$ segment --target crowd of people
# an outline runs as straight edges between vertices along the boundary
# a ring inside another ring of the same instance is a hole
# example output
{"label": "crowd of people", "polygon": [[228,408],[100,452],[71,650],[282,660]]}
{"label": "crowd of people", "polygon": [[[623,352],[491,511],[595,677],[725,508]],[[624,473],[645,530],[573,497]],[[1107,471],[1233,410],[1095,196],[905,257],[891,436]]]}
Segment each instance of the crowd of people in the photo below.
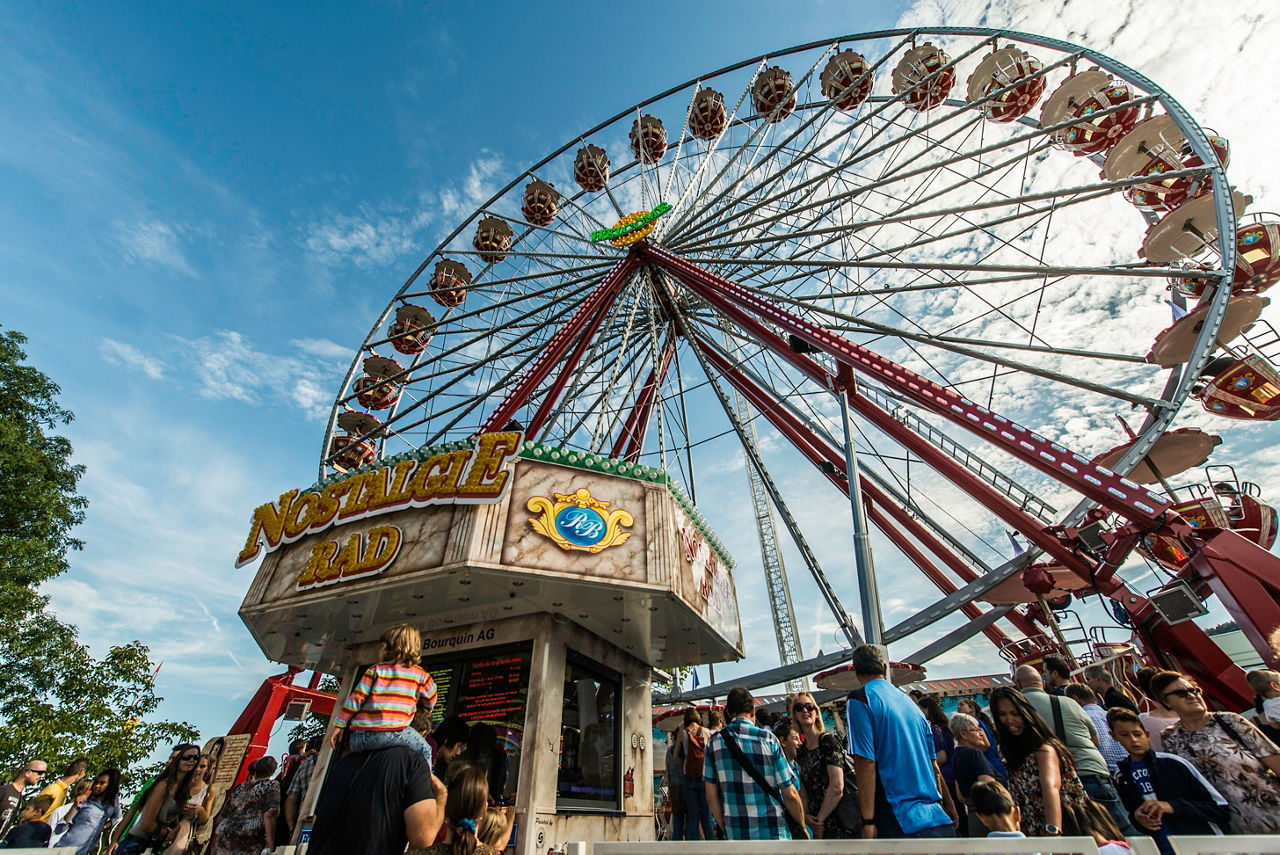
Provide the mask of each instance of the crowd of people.
{"label": "crowd of people", "polygon": [[[1142,703],[1129,696],[1101,666],[1089,666],[1078,682],[1065,662],[1049,656],[1039,670],[1026,664],[1015,669],[1012,686],[992,690],[985,710],[976,698],[963,698],[949,716],[936,696],[909,695],[890,684],[883,649],[865,645],[852,652],[852,666],[862,685],[845,699],[846,740],[829,731],[816,698],[806,691],[788,697],[784,716],[768,712],[741,686],[729,691],[723,714],[690,708],[669,742],[666,767],[675,839],[937,838],[957,836],[1091,836],[1108,855],[1123,853],[1128,836],[1149,834],[1165,855],[1173,855],[1169,834],[1280,834],[1280,750],[1271,737],[1280,726],[1280,672],[1252,671],[1257,717],[1210,709],[1191,675],[1148,668],[1137,673]],[[246,781],[224,793],[213,783],[222,745],[181,744],[125,810],[120,801],[120,771],[110,767],[89,780],[89,760],[76,759],[42,789],[48,764],[33,759],[0,789],[0,848],[57,846],[106,855],[255,855],[289,841],[314,801],[311,855],[403,855],[497,855],[514,833],[514,807],[499,805],[504,787],[487,752],[470,750],[485,739],[457,715],[433,725],[434,684],[418,664],[421,640],[395,626],[384,639],[386,656],[336,717],[344,739],[334,740],[331,768],[319,793],[309,797],[322,739],[292,745],[283,767],[269,756],[250,763]]]}
{"label": "crowd of people", "polygon": [[[505,849],[514,828],[514,807],[496,805],[489,795],[492,781],[501,795],[502,771],[494,758],[493,738],[455,715],[433,724],[434,682],[420,666],[421,640],[417,630],[399,624],[383,635],[384,660],[368,669],[344,706],[335,714],[337,758],[318,797],[310,852],[403,855],[408,844],[414,853],[484,855]],[[89,760],[76,759],[48,786],[38,789],[49,770],[45,762],[33,759],[0,791],[0,848],[70,847],[79,855],[102,852],[108,855],[256,855],[289,842],[301,823],[324,740],[318,737],[293,742],[283,764],[268,755],[249,764],[245,781],[224,793],[213,783],[224,742],[214,739],[205,753],[194,743],[175,746],[162,770],[144,784],[127,809],[120,804],[120,770],[108,768],[88,782]]]}
{"label": "crowd of people", "polygon": [[1142,691],[1140,704],[1100,664],[1084,668],[1079,682],[1065,660],[1050,656],[1039,669],[1026,665],[1016,668],[1012,685],[991,691],[986,712],[976,698],[963,698],[950,716],[935,696],[910,696],[890,685],[882,650],[866,645],[853,652],[853,668],[863,684],[846,701],[847,741],[843,743],[824,727],[821,710],[809,692],[792,695],[780,720],[757,708],[747,689],[733,688],[724,707],[728,725],[704,727],[699,711],[690,709],[669,743],[667,779],[672,798],[671,839],[908,838],[967,836],[1090,836],[1110,855],[1126,851],[1128,836],[1149,835],[1165,855],[1174,853],[1168,835],[1280,834],[1280,750],[1270,736],[1280,727],[1280,673],[1263,669],[1248,674],[1257,695],[1257,718],[1211,709],[1191,675],[1145,667],[1136,676]]}

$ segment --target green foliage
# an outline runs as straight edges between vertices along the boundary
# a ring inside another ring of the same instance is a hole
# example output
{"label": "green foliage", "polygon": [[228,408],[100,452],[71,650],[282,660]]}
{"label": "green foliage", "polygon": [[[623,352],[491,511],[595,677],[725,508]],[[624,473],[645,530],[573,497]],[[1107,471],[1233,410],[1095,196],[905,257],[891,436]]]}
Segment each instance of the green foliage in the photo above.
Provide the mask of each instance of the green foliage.
{"label": "green foliage", "polygon": [[34,586],[63,572],[67,568],[66,553],[83,545],[69,533],[82,519],[86,500],[75,492],[84,467],[70,463],[72,448],[66,438],[45,432],[72,421],[72,414],[57,404],[58,387],[36,368],[23,364],[25,336],[11,330],[0,336],[0,578],[7,584]]}
{"label": "green foliage", "polygon": [[[302,739],[309,739],[316,736],[324,736],[330,721],[330,716],[324,716],[310,711],[305,719],[294,726],[289,733],[289,740]],[[324,674],[318,686],[319,690],[331,693],[336,695],[340,687],[340,683],[336,677]]]}
{"label": "green foliage", "polygon": [[188,739],[196,734],[188,724],[146,720],[160,702],[153,689],[153,668],[147,648],[137,641],[112,648],[98,660],[78,641],[76,628],[57,620],[37,586],[67,570],[67,552],[83,545],[70,534],[82,520],[86,501],[76,490],[84,467],[71,463],[71,443],[50,432],[70,422],[73,416],[56,402],[59,389],[45,374],[24,363],[23,335],[10,331],[0,335],[0,722],[0,770],[5,776],[32,758],[44,759],[55,772],[77,756],[89,756],[93,770],[114,766],[125,770],[150,754],[158,744]]}

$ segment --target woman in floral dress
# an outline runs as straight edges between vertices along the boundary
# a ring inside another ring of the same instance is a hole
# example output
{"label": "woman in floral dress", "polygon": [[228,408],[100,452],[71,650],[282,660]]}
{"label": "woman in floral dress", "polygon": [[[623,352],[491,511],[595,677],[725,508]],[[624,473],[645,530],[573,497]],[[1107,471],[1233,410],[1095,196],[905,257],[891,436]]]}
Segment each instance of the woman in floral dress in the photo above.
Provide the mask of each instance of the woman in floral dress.
{"label": "woman in floral dress", "polygon": [[1243,717],[1231,712],[1210,713],[1204,701],[1202,691],[1189,676],[1165,670],[1152,676],[1150,685],[1153,696],[1178,715],[1179,720],[1162,733],[1163,750],[1181,757],[1192,763],[1232,806],[1231,832],[1238,834],[1280,834],[1280,778],[1280,749]]}
{"label": "woman in floral dress", "polygon": [[841,823],[838,808],[843,799],[852,799],[856,805],[856,794],[845,795],[846,790],[853,791],[856,785],[851,775],[846,775],[845,752],[836,736],[825,731],[820,711],[811,694],[802,692],[792,696],[789,713],[804,741],[796,755],[799,778],[806,797],[805,820],[815,838],[853,838],[858,836],[859,827],[848,827]]}
{"label": "woman in floral dress", "polygon": [[1019,691],[1004,686],[993,691],[990,702],[1001,752],[1005,757],[1010,792],[1021,811],[1021,829],[1028,837],[1061,834],[1064,804],[1083,806],[1087,796],[1064,744],[1055,737],[1052,730]]}
{"label": "woman in floral dress", "polygon": [[275,828],[280,802],[279,782],[268,778],[276,771],[277,763],[273,757],[265,756],[251,763],[248,770],[249,779],[228,793],[215,830],[213,855],[259,855],[264,848],[274,848]]}

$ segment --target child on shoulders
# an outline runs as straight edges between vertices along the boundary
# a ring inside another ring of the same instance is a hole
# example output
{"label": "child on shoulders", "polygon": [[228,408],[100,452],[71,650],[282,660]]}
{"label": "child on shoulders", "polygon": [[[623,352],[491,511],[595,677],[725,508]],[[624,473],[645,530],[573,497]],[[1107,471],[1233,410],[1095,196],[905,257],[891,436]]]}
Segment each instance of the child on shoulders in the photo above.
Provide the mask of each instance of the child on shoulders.
{"label": "child on shoulders", "polygon": [[433,678],[420,666],[422,643],[418,630],[409,624],[398,624],[387,628],[382,637],[382,661],[368,668],[351,692],[334,721],[333,743],[336,748],[343,727],[349,732],[348,748],[354,752],[368,752],[403,744],[422,755],[430,768],[433,761],[432,750],[426,739],[410,726],[419,707],[429,710],[435,706],[438,692]]}

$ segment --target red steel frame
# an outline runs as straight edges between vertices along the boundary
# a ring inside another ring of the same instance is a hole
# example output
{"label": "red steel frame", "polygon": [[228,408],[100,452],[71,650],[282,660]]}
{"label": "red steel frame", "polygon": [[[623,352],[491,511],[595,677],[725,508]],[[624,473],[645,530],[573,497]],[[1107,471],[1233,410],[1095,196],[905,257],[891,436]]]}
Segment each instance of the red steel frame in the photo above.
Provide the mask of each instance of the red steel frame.
{"label": "red steel frame", "polygon": [[611,450],[610,457],[629,461],[633,463],[637,461],[642,448],[643,439],[660,389],[672,362],[675,352],[675,340],[668,336],[661,354],[658,365],[653,368],[641,389],[634,406],[629,414]]}
{"label": "red steel frame", "polygon": [[335,695],[318,689],[321,673],[315,672],[306,686],[294,685],[293,680],[302,669],[291,666],[285,673],[269,677],[264,681],[230,730],[229,734],[251,733],[251,739],[240,766],[235,782],[239,784],[245,780],[249,764],[266,753],[269,740],[276,721],[289,703],[295,700],[310,700],[312,712],[324,716],[331,716],[336,699]]}

